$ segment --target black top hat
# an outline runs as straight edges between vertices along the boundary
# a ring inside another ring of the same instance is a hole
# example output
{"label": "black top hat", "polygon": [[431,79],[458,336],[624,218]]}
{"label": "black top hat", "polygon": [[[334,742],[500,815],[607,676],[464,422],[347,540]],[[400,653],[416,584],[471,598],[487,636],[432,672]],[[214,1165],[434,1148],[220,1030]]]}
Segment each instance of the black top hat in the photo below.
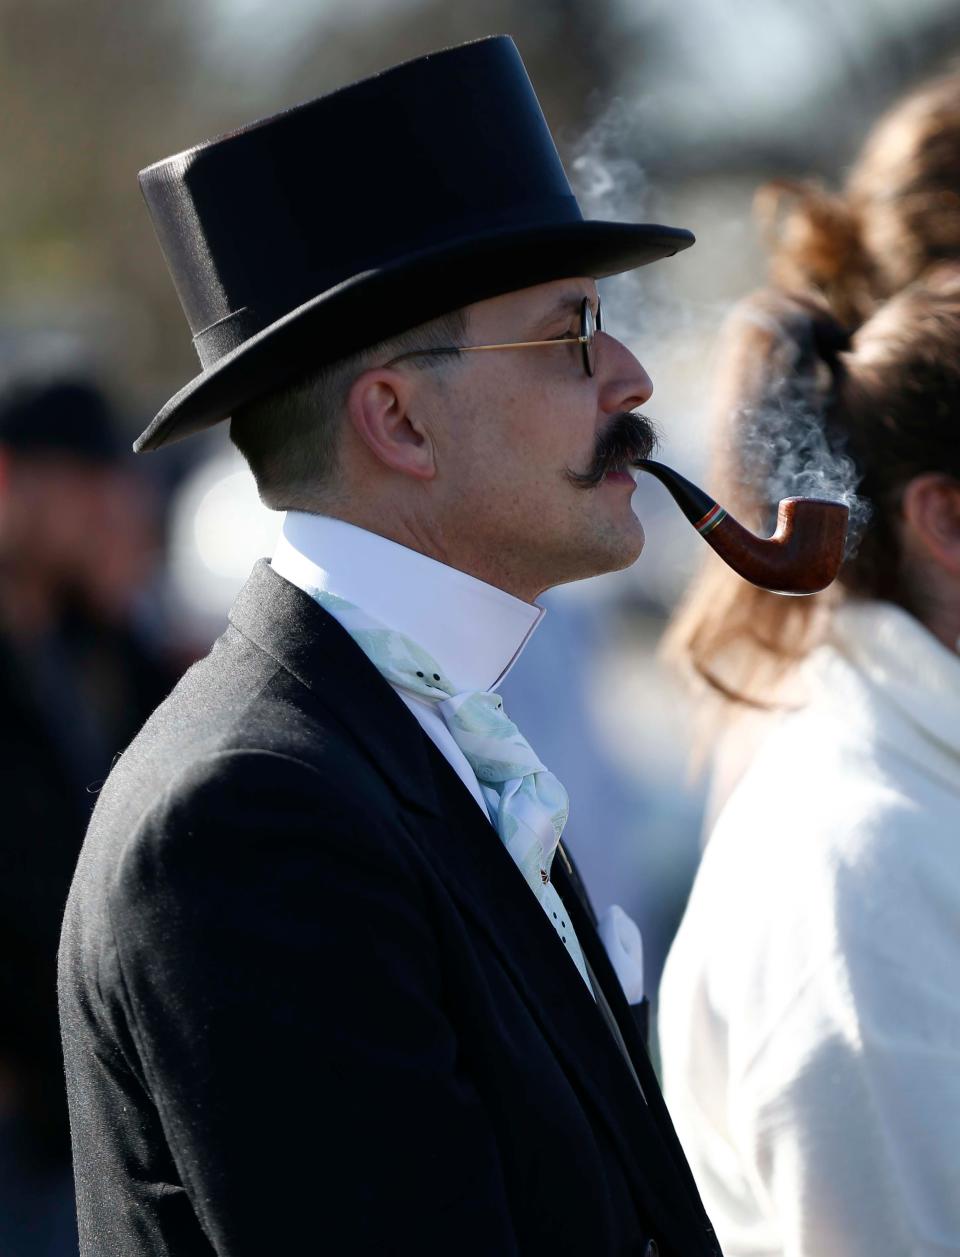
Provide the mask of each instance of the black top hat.
{"label": "black top hat", "polygon": [[141,185],[204,370],[169,401],[135,443],[136,451],[153,449],[222,420],[235,406],[267,394],[295,376],[466,304],[568,275],[604,276],[637,267],[690,246],[695,238],[685,230],[653,225],[584,221],[516,47],[509,37],[499,35],[419,58],[155,164],[140,173]]}

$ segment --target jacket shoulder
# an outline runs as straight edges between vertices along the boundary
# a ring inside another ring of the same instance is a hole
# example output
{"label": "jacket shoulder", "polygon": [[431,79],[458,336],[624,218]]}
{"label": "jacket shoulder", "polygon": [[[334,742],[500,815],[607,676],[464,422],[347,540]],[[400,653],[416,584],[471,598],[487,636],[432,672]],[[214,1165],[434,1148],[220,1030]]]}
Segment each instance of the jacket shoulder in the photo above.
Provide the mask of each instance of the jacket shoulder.
{"label": "jacket shoulder", "polygon": [[354,863],[394,858],[399,845],[397,796],[367,751],[327,708],[322,698],[266,653],[230,629],[206,658],[189,670],[116,763],[99,797],[77,865],[67,907],[64,940],[74,939],[89,956],[111,932],[107,921],[116,914],[131,927],[143,895],[168,895],[195,904],[189,888],[195,878],[254,883],[269,866],[341,845]]}
{"label": "jacket shoulder", "polygon": [[116,828],[127,836],[137,831],[142,818],[158,807],[196,794],[198,803],[222,789],[228,796],[234,788],[271,790],[274,776],[295,777],[298,794],[309,788],[343,794],[363,780],[376,795],[369,759],[356,739],[344,728],[319,694],[308,687],[276,659],[230,627],[207,656],[188,670],[115,764],[99,798],[90,829],[91,837]]}

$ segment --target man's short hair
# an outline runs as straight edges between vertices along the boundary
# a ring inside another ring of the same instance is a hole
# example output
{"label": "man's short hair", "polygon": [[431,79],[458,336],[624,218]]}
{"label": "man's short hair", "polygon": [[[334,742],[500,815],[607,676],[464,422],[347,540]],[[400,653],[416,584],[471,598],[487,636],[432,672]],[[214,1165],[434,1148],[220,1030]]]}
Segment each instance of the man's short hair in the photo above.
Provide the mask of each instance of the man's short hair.
{"label": "man's short hair", "polygon": [[254,476],[260,498],[270,509],[315,509],[322,491],[331,487],[336,478],[341,416],[352,382],[371,365],[423,347],[425,354],[408,360],[416,367],[436,367],[458,361],[457,356],[431,356],[430,349],[463,344],[468,316],[461,308],[302,376],[268,397],[244,404],[235,411],[230,422],[230,438],[247,461]]}

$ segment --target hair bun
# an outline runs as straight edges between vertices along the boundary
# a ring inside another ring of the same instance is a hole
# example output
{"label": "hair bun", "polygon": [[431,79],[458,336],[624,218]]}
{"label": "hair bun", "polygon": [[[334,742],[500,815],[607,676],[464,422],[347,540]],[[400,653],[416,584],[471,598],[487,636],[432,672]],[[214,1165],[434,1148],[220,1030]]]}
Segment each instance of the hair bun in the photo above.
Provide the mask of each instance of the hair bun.
{"label": "hair bun", "polygon": [[844,198],[831,194],[814,181],[772,180],[758,189],[754,201],[754,211],[770,252],[770,278],[775,286],[785,291],[819,293],[840,319],[858,323],[870,312],[872,305],[870,277],[872,269],[863,247],[859,217]]}

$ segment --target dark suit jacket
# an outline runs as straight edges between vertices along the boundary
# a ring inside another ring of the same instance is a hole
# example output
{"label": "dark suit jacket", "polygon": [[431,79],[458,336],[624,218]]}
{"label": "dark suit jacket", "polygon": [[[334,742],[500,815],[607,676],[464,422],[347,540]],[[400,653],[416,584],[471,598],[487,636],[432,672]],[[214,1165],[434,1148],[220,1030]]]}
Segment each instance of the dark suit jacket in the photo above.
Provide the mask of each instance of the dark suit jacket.
{"label": "dark suit jacket", "polygon": [[61,945],[60,998],[83,1252],[123,1257],[142,1255],[388,1254],[577,1257],[660,1252],[685,1257],[714,1252],[714,1241],[635,1028],[599,941],[557,859],[555,883],[618,1020],[646,1095],[646,1104],[593,1000],[489,823],[408,710],[337,623],[303,594],[260,563],[233,607],[229,629],[154,715],[112,772],[96,808],[71,892]]}

